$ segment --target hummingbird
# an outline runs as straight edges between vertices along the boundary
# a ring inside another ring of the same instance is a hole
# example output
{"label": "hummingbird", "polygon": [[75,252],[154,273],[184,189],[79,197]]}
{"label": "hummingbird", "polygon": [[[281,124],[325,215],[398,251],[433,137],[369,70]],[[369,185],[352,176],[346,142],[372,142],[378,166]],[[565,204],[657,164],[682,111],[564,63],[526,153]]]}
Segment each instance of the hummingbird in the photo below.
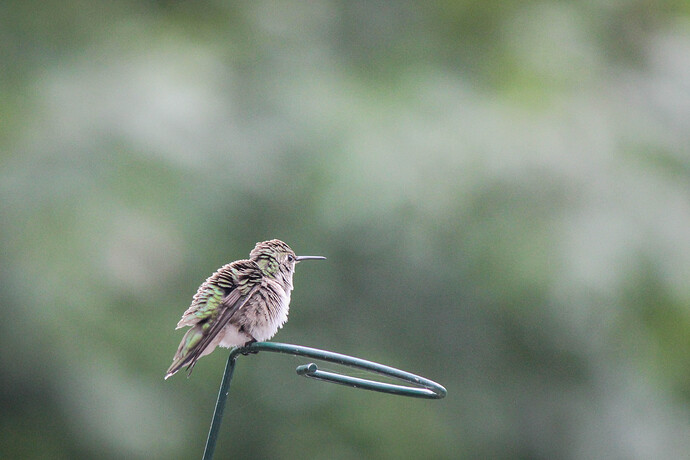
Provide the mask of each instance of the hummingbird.
{"label": "hummingbird", "polygon": [[321,256],[297,256],[293,250],[281,240],[274,239],[257,243],[248,259],[231,262],[221,267],[201,284],[193,298],[190,307],[185,311],[175,329],[191,326],[184,336],[165,376],[165,380],[187,365],[188,377],[198,359],[210,353],[218,346],[229,348],[246,346],[257,341],[264,341],[272,338],[287,320],[295,266],[300,260],[327,259]]}

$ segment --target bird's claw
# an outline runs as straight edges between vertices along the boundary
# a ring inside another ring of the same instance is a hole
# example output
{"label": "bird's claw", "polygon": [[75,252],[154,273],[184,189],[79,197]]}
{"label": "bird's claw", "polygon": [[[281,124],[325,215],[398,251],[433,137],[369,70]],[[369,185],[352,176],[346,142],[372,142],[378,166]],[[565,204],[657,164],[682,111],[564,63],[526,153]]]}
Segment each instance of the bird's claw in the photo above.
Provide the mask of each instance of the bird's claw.
{"label": "bird's claw", "polygon": [[256,342],[256,341],[257,340],[253,339],[244,344],[241,349],[240,352],[242,355],[246,356],[250,354],[258,354],[258,350],[253,350],[246,347],[248,347],[252,344]]}

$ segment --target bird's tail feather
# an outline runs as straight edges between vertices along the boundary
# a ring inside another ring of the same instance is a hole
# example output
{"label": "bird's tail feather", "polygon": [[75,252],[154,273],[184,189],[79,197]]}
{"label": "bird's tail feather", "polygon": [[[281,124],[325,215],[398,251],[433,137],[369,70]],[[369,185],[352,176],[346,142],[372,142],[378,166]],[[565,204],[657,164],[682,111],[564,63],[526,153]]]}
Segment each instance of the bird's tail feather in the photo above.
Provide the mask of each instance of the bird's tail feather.
{"label": "bird's tail feather", "polygon": [[168,369],[164,378],[166,379],[173,375],[185,366],[188,366],[188,376],[190,375],[196,361],[200,357],[200,353],[196,352],[204,335],[203,327],[201,325],[197,325],[188,330],[182,340],[174,357],[171,365]]}

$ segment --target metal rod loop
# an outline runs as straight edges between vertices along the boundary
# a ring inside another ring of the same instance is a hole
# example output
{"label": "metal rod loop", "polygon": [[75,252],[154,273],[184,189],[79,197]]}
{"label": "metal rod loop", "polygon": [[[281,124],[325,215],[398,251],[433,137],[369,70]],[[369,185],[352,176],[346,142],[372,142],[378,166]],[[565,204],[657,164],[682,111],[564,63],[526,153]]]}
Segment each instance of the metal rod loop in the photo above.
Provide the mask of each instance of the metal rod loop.
{"label": "metal rod loop", "polygon": [[331,372],[319,370],[315,363],[298,366],[296,370],[299,375],[319,380],[358,388],[404,396],[432,399],[440,399],[446,396],[447,390],[438,383],[417,375],[388,366],[346,355],[323,350],[296,345],[272,342],[257,342],[243,348],[236,349],[236,353],[253,353],[261,351],[265,351],[297,355],[339,364],[379,374],[409,383],[415,386],[406,386],[359,378]]}

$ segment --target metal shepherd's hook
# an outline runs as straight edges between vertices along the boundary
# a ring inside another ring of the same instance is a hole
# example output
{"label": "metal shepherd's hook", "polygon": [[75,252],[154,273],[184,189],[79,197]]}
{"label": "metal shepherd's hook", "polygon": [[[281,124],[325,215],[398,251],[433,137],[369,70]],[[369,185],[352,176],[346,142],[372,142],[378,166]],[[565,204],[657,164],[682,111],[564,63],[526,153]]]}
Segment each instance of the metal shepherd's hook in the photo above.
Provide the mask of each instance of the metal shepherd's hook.
{"label": "metal shepherd's hook", "polygon": [[431,399],[440,399],[446,396],[446,389],[437,383],[425,378],[394,368],[373,362],[346,355],[318,349],[289,344],[270,342],[258,342],[242,348],[235,348],[230,352],[221,384],[204,452],[203,459],[208,460],[212,459],[234,369],[236,359],[240,354],[255,353],[262,351],[281,353],[307,357],[339,364],[368,371],[403,381],[414,386],[399,385],[348,376],[341,374],[319,370],[317,365],[313,363],[298,366],[296,370],[299,375],[323,381],[345,385],[357,388],[411,397]]}

